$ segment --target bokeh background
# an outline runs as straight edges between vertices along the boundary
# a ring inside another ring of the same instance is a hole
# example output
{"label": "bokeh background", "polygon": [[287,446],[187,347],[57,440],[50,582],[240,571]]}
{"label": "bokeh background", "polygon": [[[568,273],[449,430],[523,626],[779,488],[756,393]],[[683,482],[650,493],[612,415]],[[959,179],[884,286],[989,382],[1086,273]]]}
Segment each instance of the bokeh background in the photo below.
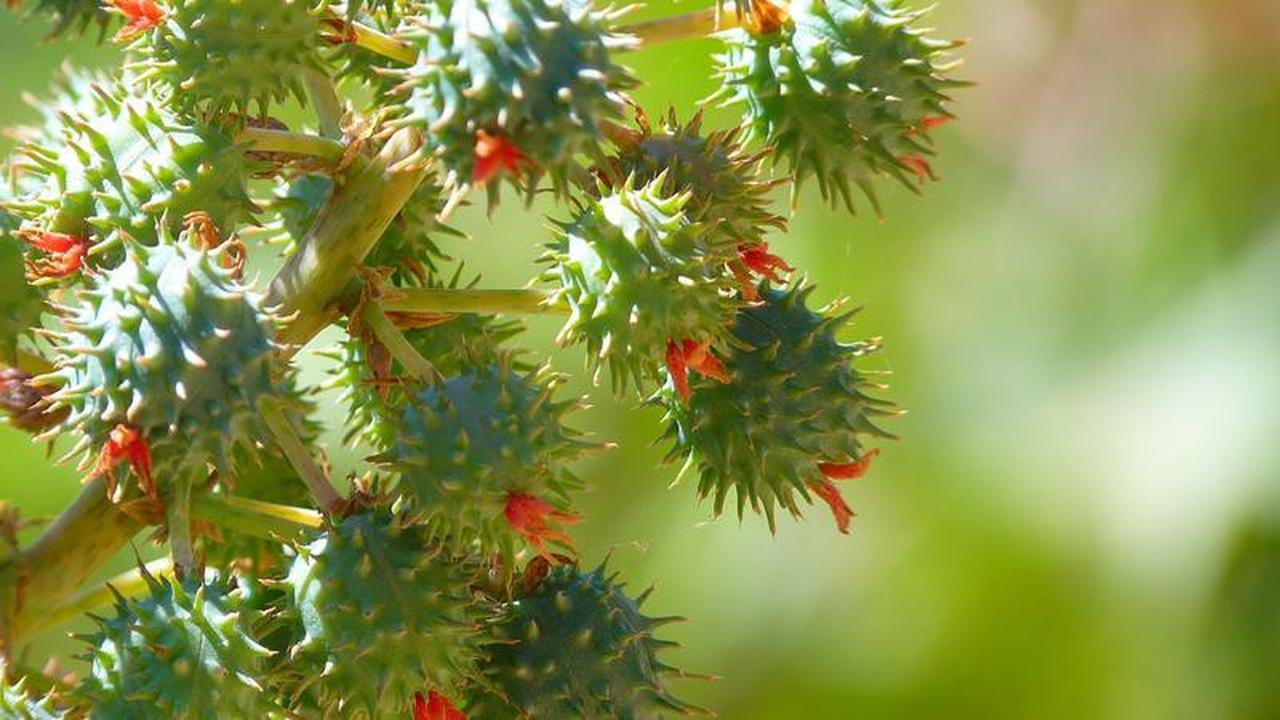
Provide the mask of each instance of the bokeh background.
{"label": "bokeh background", "polygon": [[[775,538],[758,518],[711,520],[689,485],[666,489],[674,469],[657,469],[659,417],[594,391],[595,407],[576,419],[622,447],[581,465],[595,485],[578,535],[586,562],[610,559],[637,588],[658,583],[650,611],[691,618],[668,632],[687,646],[669,661],[722,680],[681,682],[680,693],[731,720],[882,718],[1280,718],[1280,131],[1280,5],[1273,0],[944,0],[931,19],[944,35],[970,38],[963,75],[979,85],[958,95],[960,121],[940,131],[939,181],[920,198],[890,190],[883,219],[827,211],[812,191],[804,193],[790,233],[771,242],[819,286],[818,297],[866,305],[852,334],[884,336],[888,349],[868,366],[893,372],[891,396],[911,412],[891,425],[903,440],[887,445],[868,477],[845,491],[858,514],[851,537],[839,536],[822,506],[803,523],[783,521]],[[39,41],[46,26],[3,13],[0,24],[0,125],[34,120],[20,93],[44,91],[60,63],[113,64],[116,50],[84,40]],[[453,248],[497,288],[527,281],[546,232],[511,205],[489,219],[473,208],[462,221],[474,239]],[[52,516],[78,489],[78,477],[16,431],[0,427],[0,496],[18,502],[29,517]],[[650,83],[638,99],[655,113],[672,103],[686,113],[711,90],[710,41],[637,53],[628,60]],[[551,353],[552,320],[534,320],[527,342],[565,371],[580,371],[578,353]],[[55,632],[33,651],[37,655],[76,647]],[[358,456],[334,450],[338,470],[356,468]],[[323,361],[306,355],[307,378],[322,378]],[[734,123],[732,114],[712,113],[715,124]]]}

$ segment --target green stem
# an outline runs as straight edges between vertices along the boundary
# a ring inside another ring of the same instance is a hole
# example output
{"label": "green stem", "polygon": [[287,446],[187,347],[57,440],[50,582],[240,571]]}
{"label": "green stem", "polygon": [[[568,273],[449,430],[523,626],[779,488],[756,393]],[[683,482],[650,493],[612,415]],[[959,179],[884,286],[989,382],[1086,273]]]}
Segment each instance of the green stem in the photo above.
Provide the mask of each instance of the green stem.
{"label": "green stem", "polygon": [[240,533],[269,540],[298,537],[304,529],[320,529],[324,523],[323,515],[315,510],[288,506],[224,494],[203,494],[193,499],[192,510],[194,515]]}
{"label": "green stem", "polygon": [[343,139],[342,123],[343,109],[332,78],[319,70],[312,69],[307,71],[305,77],[309,95],[316,112],[321,134],[328,138],[338,140]]}
{"label": "green stem", "polygon": [[387,349],[413,379],[420,382],[425,382],[437,379],[439,375],[434,366],[415,349],[376,302],[365,302],[361,319],[374,335]]}
{"label": "green stem", "polygon": [[71,621],[86,613],[110,605],[118,594],[127,597],[136,597],[145,594],[149,588],[147,576],[156,577],[172,577],[174,573],[174,561],[169,558],[162,558],[147,563],[141,568],[135,568],[108,579],[104,583],[92,585],[84,588],[43,618],[41,629],[45,627],[55,627]]}
{"label": "green stem", "polygon": [[235,139],[238,143],[248,145],[250,151],[278,153],[316,157],[326,161],[335,163],[342,159],[347,147],[336,140],[311,134],[266,128],[247,127],[241,130]]}
{"label": "green stem", "polygon": [[395,313],[447,314],[454,313],[499,314],[562,314],[570,312],[566,306],[550,303],[550,294],[534,289],[464,289],[402,288],[388,291],[377,303],[384,312]]}
{"label": "green stem", "polygon": [[356,45],[370,51],[406,65],[413,65],[417,62],[418,53],[416,49],[405,43],[364,24],[353,22],[350,29]]}
{"label": "green stem", "polygon": [[279,334],[278,340],[292,347],[284,354],[289,356],[339,316],[339,300],[366,256],[427,174],[429,167],[416,161],[422,145],[421,136],[414,130],[407,128],[398,131],[390,138],[376,158],[357,158],[346,171],[298,249],[279,271],[268,289],[267,302],[279,305],[284,314],[295,314]]}
{"label": "green stem", "polygon": [[173,493],[167,505],[167,523],[168,539],[173,560],[179,576],[185,577],[194,572],[196,566],[191,524],[191,502],[192,480],[188,475],[179,475],[174,481]]}
{"label": "green stem", "polygon": [[292,423],[276,405],[269,401],[263,401],[259,407],[260,415],[290,462],[308,487],[320,508],[328,512],[334,512],[342,503],[342,496],[331,483],[308,449],[298,436]]}
{"label": "green stem", "polygon": [[635,36],[639,41],[641,48],[678,40],[705,38],[719,31],[735,27],[741,24],[740,14],[713,7],[702,10],[676,16],[664,17],[623,26],[617,29],[619,34]]}

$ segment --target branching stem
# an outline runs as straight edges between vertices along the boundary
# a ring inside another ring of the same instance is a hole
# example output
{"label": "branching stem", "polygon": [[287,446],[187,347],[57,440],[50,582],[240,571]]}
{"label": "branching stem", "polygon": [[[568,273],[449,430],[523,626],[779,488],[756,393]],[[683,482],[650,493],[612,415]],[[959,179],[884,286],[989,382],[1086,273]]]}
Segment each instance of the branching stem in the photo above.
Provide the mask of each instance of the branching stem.
{"label": "branching stem", "polygon": [[167,504],[167,521],[168,539],[174,564],[180,577],[187,577],[196,567],[191,524],[191,507],[192,481],[190,475],[180,474],[174,480],[172,496]]}
{"label": "branching stem", "polygon": [[542,291],[530,289],[461,289],[406,288],[389,290],[377,303],[384,312],[412,314],[438,314],[461,313],[494,314],[559,314],[568,313],[568,308],[558,304],[549,304],[550,296]]}
{"label": "branching stem", "polygon": [[306,72],[306,80],[309,96],[315,109],[320,130],[325,137],[340,141],[343,136],[342,125],[343,109],[332,78],[319,70],[312,69]]}
{"label": "branching stem", "polygon": [[356,45],[370,51],[406,65],[413,65],[417,60],[418,54],[416,49],[405,43],[364,24],[353,22],[350,26],[350,31]]}
{"label": "branching stem", "polygon": [[115,576],[102,583],[89,586],[83,589],[42,619],[41,630],[45,627],[54,627],[76,619],[84,614],[104,607],[112,603],[117,593],[126,597],[136,597],[145,593],[148,588],[147,576],[156,577],[172,577],[174,573],[174,561],[170,558],[161,558],[147,563],[141,568],[135,568]]}
{"label": "branching stem", "polygon": [[361,321],[386,348],[412,378],[419,382],[428,382],[436,379],[440,376],[434,366],[416,350],[376,302],[368,301],[362,304]]}
{"label": "branching stem", "polygon": [[252,151],[279,153],[314,157],[330,162],[336,163],[342,158],[346,148],[344,144],[334,139],[305,133],[265,128],[248,127],[241,130],[236,138],[237,142],[249,145]]}
{"label": "branching stem", "polygon": [[702,10],[680,15],[653,19],[623,26],[618,29],[619,34],[637,37],[642,48],[672,41],[705,38],[716,32],[741,25],[740,15],[731,11],[727,12],[715,7]]}
{"label": "branching stem", "polygon": [[206,493],[193,498],[192,511],[194,515],[236,532],[265,539],[287,539],[297,537],[304,529],[320,529],[324,524],[323,514],[311,509],[282,505],[231,495]]}
{"label": "branching stem", "polygon": [[262,418],[288,459],[310,490],[319,507],[330,513],[338,509],[342,502],[342,497],[329,480],[306,446],[298,436],[292,423],[277,405],[269,401],[265,401],[260,404],[259,411]]}

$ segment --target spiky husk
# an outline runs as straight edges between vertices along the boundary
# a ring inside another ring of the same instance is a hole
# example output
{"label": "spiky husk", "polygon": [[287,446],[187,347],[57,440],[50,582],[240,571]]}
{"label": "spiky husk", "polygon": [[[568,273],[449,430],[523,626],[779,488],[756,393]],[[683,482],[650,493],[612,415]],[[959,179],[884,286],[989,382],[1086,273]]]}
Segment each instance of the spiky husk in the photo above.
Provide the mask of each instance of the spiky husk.
{"label": "spiky husk", "polygon": [[[473,181],[478,131],[503,137],[528,160],[513,181],[530,192],[540,175],[547,172],[558,192],[565,191],[578,154],[602,157],[603,123],[620,118],[626,102],[623,93],[637,83],[630,73],[612,60],[611,53],[631,45],[631,40],[611,33],[613,14],[594,10],[583,0],[442,0],[421,6],[421,14],[411,19],[399,34],[419,51],[417,63],[399,73],[393,94],[403,111],[397,123],[422,128],[447,172],[447,185],[457,186]],[[492,182],[488,184],[493,199],[500,183]]]}
{"label": "spiky husk", "polygon": [[618,141],[616,152],[600,173],[613,185],[632,177],[637,184],[645,185],[662,177],[664,181],[658,190],[663,196],[690,195],[683,210],[689,219],[706,227],[709,242],[731,253],[742,243],[760,243],[770,228],[785,229],[786,220],[770,211],[767,194],[775,183],[761,176],[762,155],[749,153],[741,139],[741,128],[703,133],[703,116],[699,112],[687,123],[679,122],[673,109],[654,128],[645,116],[639,116],[640,131],[633,136]]}
{"label": "spiky husk", "polygon": [[666,435],[674,444],[667,458],[697,465],[699,497],[712,496],[716,515],[721,513],[730,490],[736,493],[739,518],[747,506],[765,514],[772,530],[778,506],[797,517],[802,513],[798,499],[810,501],[811,485],[825,480],[818,463],[856,461],[864,456],[866,439],[893,437],[874,424],[874,418],[896,414],[891,404],[866,394],[875,387],[854,365],[857,359],[879,348],[876,341],[842,344],[835,337],[851,316],[812,311],[805,305],[813,287],[773,288],[763,283],[758,290],[763,302],[740,309],[733,330],[736,341],[722,358],[732,382],[724,383],[691,376],[692,396],[686,403],[669,383],[660,394],[668,409],[669,428]]}
{"label": "spiky husk", "polygon": [[188,113],[198,111],[211,116],[233,109],[246,115],[253,104],[264,115],[272,103],[281,103],[293,98],[306,104],[305,78],[308,72],[326,72],[321,53],[321,4],[310,0],[172,0],[165,5],[165,21],[140,35],[128,49],[134,58],[130,66],[143,80],[167,87],[173,103]]}
{"label": "spiky husk", "polygon": [[[441,264],[449,258],[434,241],[437,235],[464,237],[463,233],[435,219],[444,204],[443,191],[432,176],[420,184],[408,201],[392,221],[364,261],[364,265],[371,268],[387,268],[391,270],[390,280],[395,284],[419,285],[428,283],[439,271]],[[281,219],[281,240],[285,245],[284,252],[289,255],[304,238],[332,191],[332,178],[318,175],[304,175],[288,183],[282,190],[276,203]]]}
{"label": "spiky husk", "polygon": [[[342,401],[348,409],[345,440],[349,443],[364,443],[380,451],[389,449],[395,442],[397,430],[396,423],[406,398],[417,392],[417,386],[397,383],[375,377],[369,338],[347,336],[332,356],[335,361],[329,386],[340,390]],[[468,313],[440,319],[439,325],[402,331],[405,338],[443,377],[456,376],[471,368],[485,367],[498,361],[502,344],[523,330],[519,322],[483,315]],[[391,360],[392,377],[403,376],[396,369],[397,365]],[[447,287],[456,287],[456,278]]]}
{"label": "spiky husk", "polygon": [[126,236],[150,245],[158,241],[158,227],[177,233],[187,212],[204,211],[223,232],[229,233],[253,217],[256,211],[245,186],[252,169],[243,148],[236,146],[226,128],[179,119],[164,102],[136,86],[83,74],[71,74],[53,99],[39,103],[47,110],[43,128],[26,130],[22,163],[43,186],[17,206],[27,227],[88,238],[95,244],[113,246]]}
{"label": "spiky husk", "polygon": [[397,492],[412,500],[412,512],[421,518],[430,535],[461,551],[475,551],[484,556],[498,554],[509,562],[526,541],[509,522],[504,514],[512,492],[536,497],[563,512],[569,508],[570,493],[582,485],[566,466],[595,445],[562,424],[563,415],[582,406],[578,400],[556,402],[551,397],[560,380],[545,367],[529,373],[513,367],[511,355],[504,354],[488,365],[474,366],[457,375],[423,387],[403,405],[396,429],[394,445],[380,457],[398,476]]}
{"label": "spiky husk", "polygon": [[720,254],[708,245],[704,226],[689,222],[683,211],[690,195],[666,196],[660,191],[665,181],[661,175],[639,189],[630,181],[589,201],[572,222],[561,224],[544,260],[550,264],[542,279],[555,285],[552,302],[566,302],[572,313],[557,338],[561,344],[585,344],[588,367],[597,374],[607,364],[615,391],[621,395],[633,384],[638,390],[661,376],[668,341],[690,340],[721,345],[736,305],[724,274]]}
{"label": "spiky husk", "polygon": [[648,592],[632,600],[602,566],[587,574],[569,566],[557,566],[530,592],[505,606],[493,629],[484,669],[489,684],[474,694],[466,715],[472,720],[604,720],[608,719],[649,720],[700,713],[697,709],[677,699],[666,687],[665,678],[681,673],[658,659],[658,652],[672,644],[653,637],[657,627],[675,618],[649,618],[639,610]]}
{"label": "spiky husk", "polygon": [[278,711],[259,685],[269,652],[254,640],[254,625],[261,617],[246,601],[249,591],[240,585],[248,580],[220,578],[210,572],[202,583],[197,580],[175,581],[147,576],[148,594],[135,600],[117,596],[114,617],[98,618],[98,632],[85,638],[89,643],[90,674],[75,690],[76,697],[90,706],[89,717],[102,720],[258,720]]}
{"label": "spiky husk", "polygon": [[16,682],[10,683],[5,676],[5,667],[0,663],[0,720],[64,720],[67,716],[66,712],[58,708],[52,696],[34,697],[26,690],[24,680],[20,679]]}
{"label": "spiky husk", "polygon": [[120,423],[139,430],[151,449],[160,476],[191,472],[202,479],[207,462],[229,473],[232,446],[266,435],[258,413],[259,402],[293,401],[291,377],[275,365],[273,333],[281,320],[264,308],[262,296],[248,289],[222,263],[227,251],[225,246],[212,251],[193,249],[184,237],[153,247],[127,242],[123,261],[117,268],[94,275],[91,284],[79,293],[81,303],[63,319],[68,331],[56,341],[57,368],[35,382],[60,386],[50,399],[71,411],[60,430],[80,433],[88,462]]}
{"label": "spiky husk", "polygon": [[923,165],[909,158],[933,154],[928,134],[931,118],[949,118],[947,91],[963,84],[947,76],[953,65],[947,54],[960,43],[938,40],[912,25],[927,12],[906,9],[899,0],[796,0],[788,5],[789,17],[778,27],[761,27],[753,22],[724,34],[728,49],[719,59],[725,84],[715,99],[746,104],[746,120],[753,136],[770,144],[777,162],[785,162],[798,187],[810,176],[816,178],[824,198],[854,209],[853,187],[861,189],[878,209],[874,179],[888,174],[914,190],[920,185]]}
{"label": "spiky husk", "polygon": [[301,628],[301,640],[292,648],[289,669],[293,677],[285,691],[293,694],[305,717],[382,719],[409,717],[414,693],[429,687],[450,693],[477,676],[480,622],[489,612],[470,588],[479,571],[462,558],[449,556],[402,515],[376,507],[336,521],[312,543],[300,548],[284,582],[291,605],[289,614]]}
{"label": "spiky husk", "polygon": [[18,199],[4,168],[0,166],[0,363],[13,363],[18,343],[32,328],[38,325],[44,310],[43,293],[29,284],[26,278],[24,243],[12,233],[20,227],[20,220],[18,216],[5,208],[5,204]]}

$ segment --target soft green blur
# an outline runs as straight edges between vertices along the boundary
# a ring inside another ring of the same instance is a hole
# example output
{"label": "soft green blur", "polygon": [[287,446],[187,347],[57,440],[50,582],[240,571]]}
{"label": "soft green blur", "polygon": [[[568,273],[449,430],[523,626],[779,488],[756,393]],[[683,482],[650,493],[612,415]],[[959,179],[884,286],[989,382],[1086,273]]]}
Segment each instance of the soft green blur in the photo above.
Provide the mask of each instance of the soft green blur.
{"label": "soft green blur", "polygon": [[[637,587],[660,584],[649,610],[691,619],[668,632],[687,646],[668,661],[722,680],[680,682],[680,693],[731,720],[882,718],[1280,718],[1280,203],[1280,5],[1273,0],[1118,2],[1111,0],[943,0],[931,23],[949,35],[969,37],[965,75],[980,85],[958,95],[959,122],[939,131],[941,180],[920,197],[891,190],[883,221],[827,211],[811,191],[802,196],[789,233],[772,244],[819,285],[819,296],[867,306],[854,331],[886,338],[887,350],[869,366],[893,372],[891,396],[911,412],[891,425],[903,440],[886,447],[867,478],[844,490],[858,514],[851,538],[838,535],[824,507],[814,507],[805,523],[783,522],[775,538],[758,518],[710,520],[688,484],[667,490],[674,468],[658,469],[658,415],[594,393],[596,407],[576,421],[622,446],[581,467],[596,485],[578,533],[585,562],[609,561]],[[39,44],[42,28],[0,13],[0,124],[31,121],[36,113],[16,101],[21,90],[41,91],[63,57],[111,59],[86,41]],[[512,204],[487,220],[473,207],[463,222],[474,238],[458,249],[493,287],[524,283],[546,233]],[[41,449],[15,431],[0,428],[0,490],[34,516],[54,514],[78,489],[72,467],[50,468]],[[655,113],[672,102],[686,114],[711,87],[708,42],[639,53],[630,61],[651,83],[638,99]],[[539,319],[529,341],[545,352],[554,324]],[[578,373],[580,355],[556,353],[559,369]],[[339,470],[355,467],[356,455],[337,453]],[[321,361],[309,357],[308,378],[319,378]]]}

